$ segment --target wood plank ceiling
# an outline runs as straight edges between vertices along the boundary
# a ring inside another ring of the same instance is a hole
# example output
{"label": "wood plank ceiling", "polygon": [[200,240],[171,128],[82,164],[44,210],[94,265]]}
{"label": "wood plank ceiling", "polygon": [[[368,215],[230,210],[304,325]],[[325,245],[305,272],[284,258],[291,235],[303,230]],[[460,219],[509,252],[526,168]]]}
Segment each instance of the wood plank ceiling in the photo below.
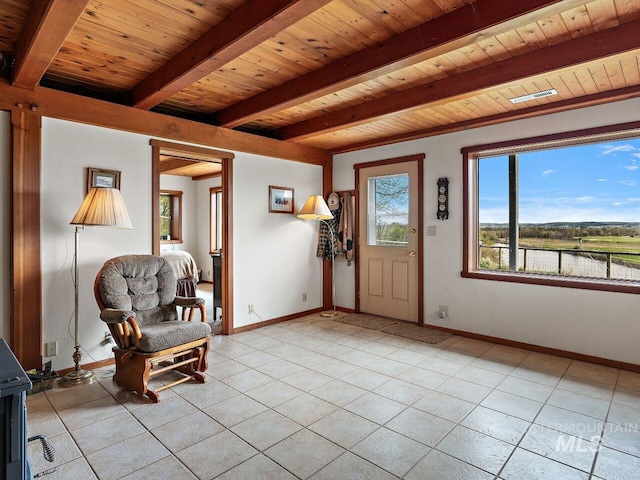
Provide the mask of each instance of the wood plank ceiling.
{"label": "wood plank ceiling", "polygon": [[[640,0],[402,0],[0,0],[0,64],[14,86],[31,89],[40,85],[235,129],[324,149],[335,153],[639,96],[640,90]],[[558,94],[514,104],[509,99],[554,88]]]}

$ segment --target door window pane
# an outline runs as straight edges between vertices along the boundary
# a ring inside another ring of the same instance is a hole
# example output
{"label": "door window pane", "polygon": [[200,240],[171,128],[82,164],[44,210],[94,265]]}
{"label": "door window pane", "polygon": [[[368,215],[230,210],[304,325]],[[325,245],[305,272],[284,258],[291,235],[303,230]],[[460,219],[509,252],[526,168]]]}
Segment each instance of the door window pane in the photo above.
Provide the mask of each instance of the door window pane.
{"label": "door window pane", "polygon": [[368,203],[368,244],[378,246],[401,246],[406,247],[408,243],[409,221],[409,177],[407,173],[401,174],[368,178],[368,192],[369,196]]}

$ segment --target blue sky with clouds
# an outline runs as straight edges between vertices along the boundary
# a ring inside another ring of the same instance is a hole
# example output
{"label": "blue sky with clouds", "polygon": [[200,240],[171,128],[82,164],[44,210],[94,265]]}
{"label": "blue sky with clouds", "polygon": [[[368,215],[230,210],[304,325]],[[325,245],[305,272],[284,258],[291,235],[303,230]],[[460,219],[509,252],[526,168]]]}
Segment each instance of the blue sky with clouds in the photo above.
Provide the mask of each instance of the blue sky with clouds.
{"label": "blue sky with clouds", "polygon": [[[531,152],[519,155],[520,223],[602,221],[640,222],[640,139],[625,139],[625,140]],[[481,223],[508,223],[508,157],[481,158],[479,175],[480,199],[479,210]]]}

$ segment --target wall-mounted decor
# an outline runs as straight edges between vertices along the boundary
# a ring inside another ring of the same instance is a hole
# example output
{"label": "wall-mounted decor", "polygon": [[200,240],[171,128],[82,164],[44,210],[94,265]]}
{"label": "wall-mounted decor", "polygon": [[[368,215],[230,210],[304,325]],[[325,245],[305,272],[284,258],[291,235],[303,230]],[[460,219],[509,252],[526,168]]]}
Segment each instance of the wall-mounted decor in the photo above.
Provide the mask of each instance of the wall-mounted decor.
{"label": "wall-mounted decor", "polygon": [[279,213],[294,214],[294,189],[285,187],[273,186],[269,186],[269,213]]}
{"label": "wall-mounted decor", "polygon": [[439,178],[437,182],[438,189],[438,201],[437,218],[443,220],[448,219],[449,215],[448,208],[448,186],[449,182],[447,178]]}
{"label": "wall-mounted decor", "polygon": [[120,180],[121,172],[119,171],[99,169],[89,167],[87,175],[87,193],[91,188],[98,187],[115,188],[120,189]]}

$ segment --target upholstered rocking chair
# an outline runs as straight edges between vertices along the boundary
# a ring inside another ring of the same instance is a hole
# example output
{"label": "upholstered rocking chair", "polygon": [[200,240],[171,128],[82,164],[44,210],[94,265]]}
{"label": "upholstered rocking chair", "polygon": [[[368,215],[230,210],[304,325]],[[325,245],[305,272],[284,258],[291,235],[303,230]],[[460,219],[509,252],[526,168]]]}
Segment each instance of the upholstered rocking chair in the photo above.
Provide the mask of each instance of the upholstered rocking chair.
{"label": "upholstered rocking chair", "polygon": [[[115,356],[116,372],[113,378],[118,386],[147,396],[154,402],[159,402],[159,391],[192,379],[205,383],[205,377],[202,372],[206,371],[211,328],[206,322],[206,312],[203,299],[194,297],[176,297],[176,277],[171,265],[162,257],[150,255],[125,255],[108,260],[97,274],[94,287],[95,298],[101,311],[100,317],[108,326],[116,345],[113,349]],[[172,383],[150,391],[148,384],[150,378],[170,370],[185,374]],[[193,321],[195,309],[200,311],[200,322]],[[178,318],[177,306],[182,308],[182,319]]]}

